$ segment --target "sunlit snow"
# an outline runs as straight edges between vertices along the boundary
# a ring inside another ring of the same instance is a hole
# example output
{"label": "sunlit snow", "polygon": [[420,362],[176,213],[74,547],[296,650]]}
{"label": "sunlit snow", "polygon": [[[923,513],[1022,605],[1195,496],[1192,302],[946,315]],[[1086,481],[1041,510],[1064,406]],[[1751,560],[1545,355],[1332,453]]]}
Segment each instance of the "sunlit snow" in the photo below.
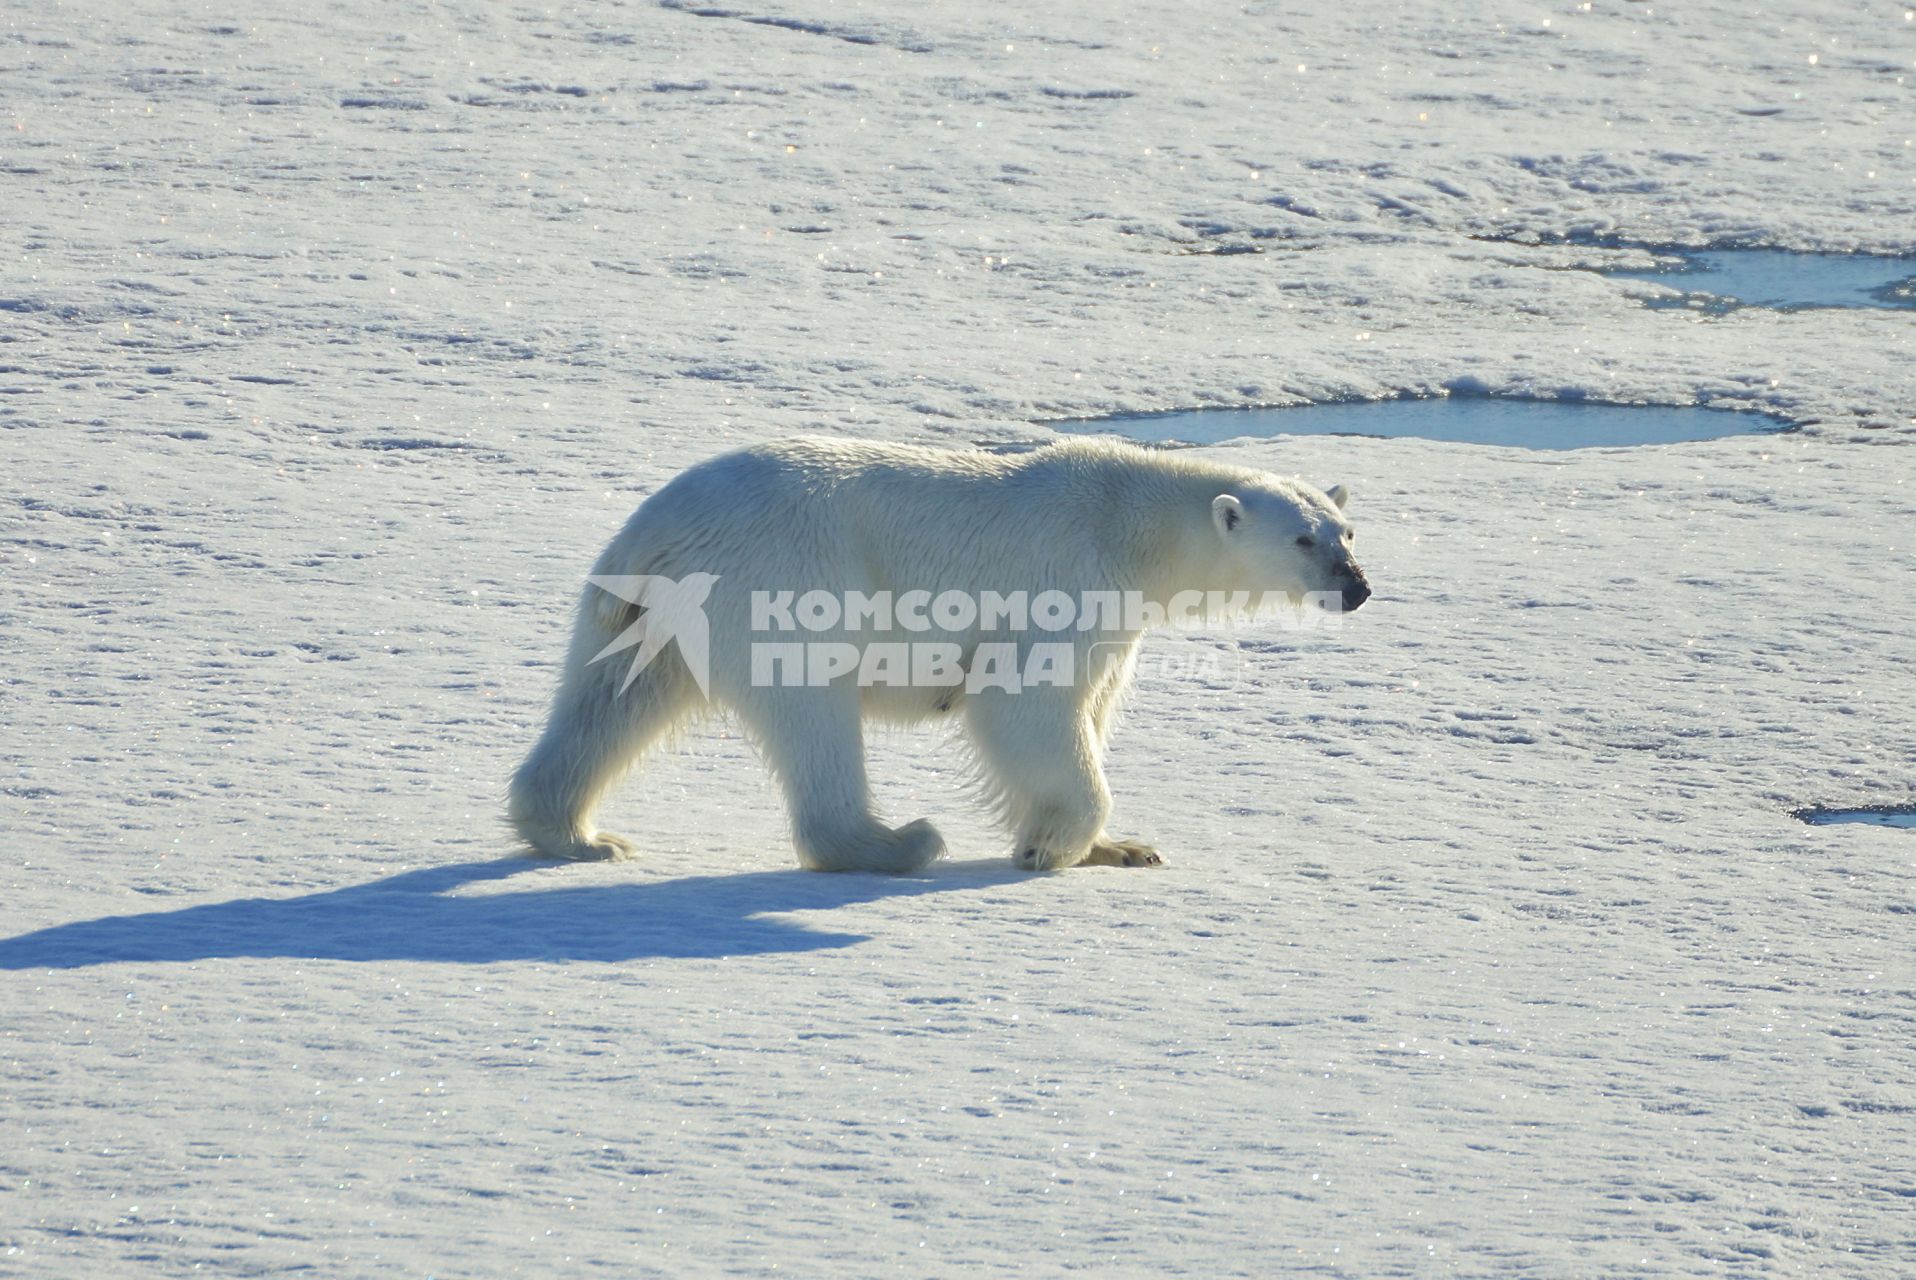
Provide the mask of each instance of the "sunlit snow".
{"label": "sunlit snow", "polygon": [[[731,0],[617,5],[80,3],[11,6],[0,46],[0,592],[0,890],[0,1272],[10,1275],[911,1276],[1908,1276],[1916,1271],[1910,1117],[1916,1114],[1915,848],[1906,829],[1798,822],[1801,805],[1914,802],[1916,314],[1887,308],[1646,308],[1653,245],[1746,245],[1891,257],[1916,253],[1915,30],[1905,7],[1808,1],[1447,5],[1126,0],[1078,5]],[[1054,438],[1056,419],[1438,396],[1453,392],[1771,416],[1796,430],[1577,452],[1294,433],[1204,446],[1205,454],[1344,485],[1374,599],[1339,627],[1163,633],[1112,744],[1113,833],[1160,847],[1166,867],[1022,876],[938,734],[873,733],[873,784],[888,819],[935,818],[952,852],[921,878],[829,877],[796,871],[779,801],[735,729],[698,732],[617,790],[605,818],[643,851],[622,866],[552,866],[518,858],[500,815],[504,780],[539,728],[584,574],[635,505],[685,466],[729,448],[808,431],[994,449]]]}

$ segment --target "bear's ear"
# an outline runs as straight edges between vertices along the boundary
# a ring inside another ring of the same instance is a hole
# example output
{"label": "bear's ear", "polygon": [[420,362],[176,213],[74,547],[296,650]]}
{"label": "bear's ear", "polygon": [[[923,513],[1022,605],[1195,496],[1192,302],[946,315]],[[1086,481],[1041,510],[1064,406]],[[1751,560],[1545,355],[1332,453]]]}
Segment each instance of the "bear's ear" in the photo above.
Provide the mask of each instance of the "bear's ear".
{"label": "bear's ear", "polygon": [[1214,523],[1220,533],[1225,536],[1231,536],[1236,529],[1244,523],[1245,513],[1241,501],[1234,495],[1226,493],[1216,497],[1211,506]]}
{"label": "bear's ear", "polygon": [[1336,484],[1326,491],[1326,495],[1335,506],[1341,511],[1346,507],[1350,495],[1347,487],[1341,484]]}

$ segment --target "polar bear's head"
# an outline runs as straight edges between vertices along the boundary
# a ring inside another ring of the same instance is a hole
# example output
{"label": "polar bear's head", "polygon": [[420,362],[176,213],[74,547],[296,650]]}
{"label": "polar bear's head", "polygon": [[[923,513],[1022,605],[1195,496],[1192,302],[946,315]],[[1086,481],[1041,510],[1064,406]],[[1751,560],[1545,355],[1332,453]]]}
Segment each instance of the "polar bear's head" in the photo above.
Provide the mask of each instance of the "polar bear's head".
{"label": "polar bear's head", "polygon": [[1308,593],[1337,593],[1346,612],[1362,606],[1372,592],[1351,551],[1354,533],[1344,513],[1350,493],[1340,484],[1322,492],[1299,482],[1273,479],[1237,487],[1214,498],[1211,509],[1214,527],[1222,546],[1219,568],[1233,588],[1258,592],[1284,592],[1298,598]]}

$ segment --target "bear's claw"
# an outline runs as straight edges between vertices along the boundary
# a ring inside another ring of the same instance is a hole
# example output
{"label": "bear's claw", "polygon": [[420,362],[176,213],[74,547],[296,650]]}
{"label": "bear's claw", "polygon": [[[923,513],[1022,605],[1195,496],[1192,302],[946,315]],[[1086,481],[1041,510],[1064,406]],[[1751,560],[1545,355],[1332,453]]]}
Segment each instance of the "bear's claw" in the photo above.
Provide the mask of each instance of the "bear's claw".
{"label": "bear's claw", "polygon": [[1089,853],[1081,865],[1101,865],[1131,867],[1154,867],[1163,865],[1163,859],[1154,848],[1141,842],[1125,840],[1121,841],[1101,841],[1094,843]]}

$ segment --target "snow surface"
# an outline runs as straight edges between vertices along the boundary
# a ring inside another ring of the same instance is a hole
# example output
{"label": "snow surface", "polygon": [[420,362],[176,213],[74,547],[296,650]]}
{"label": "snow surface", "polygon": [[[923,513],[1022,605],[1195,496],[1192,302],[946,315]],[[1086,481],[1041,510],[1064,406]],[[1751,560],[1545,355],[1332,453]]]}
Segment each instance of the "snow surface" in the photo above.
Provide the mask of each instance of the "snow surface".
{"label": "snow surface", "polygon": [[[139,1],[8,7],[0,50],[0,471],[6,482],[0,819],[9,838],[0,991],[0,1273],[22,1275],[573,1275],[1906,1276],[1916,1269],[1916,842],[1906,830],[1802,825],[1788,808],[1913,800],[1915,315],[1877,310],[1697,314],[1642,306],[1675,290],[1578,269],[1654,261],[1565,237],[1885,252],[1916,250],[1916,15],[1902,4],[1366,3],[915,4],[740,0],[557,6],[404,3],[215,7]],[[1215,452],[1354,488],[1360,547],[1379,597],[1338,632],[1161,636],[1111,761],[1119,833],[1160,844],[1167,869],[1016,876],[935,734],[879,739],[873,771],[888,814],[937,820],[954,853],[921,879],[797,873],[776,799],[735,735],[702,733],[619,792],[606,817],[648,850],[635,865],[554,867],[516,859],[499,815],[502,780],[536,732],[581,574],[633,505],[684,465],[727,447],[812,429],[963,445],[1044,438],[1038,418],[1430,392],[1444,388],[1769,410],[1805,426],[1797,436],[1549,454],[1413,440],[1275,439]],[[1220,647],[1235,674],[1192,678],[1178,660]]]}

